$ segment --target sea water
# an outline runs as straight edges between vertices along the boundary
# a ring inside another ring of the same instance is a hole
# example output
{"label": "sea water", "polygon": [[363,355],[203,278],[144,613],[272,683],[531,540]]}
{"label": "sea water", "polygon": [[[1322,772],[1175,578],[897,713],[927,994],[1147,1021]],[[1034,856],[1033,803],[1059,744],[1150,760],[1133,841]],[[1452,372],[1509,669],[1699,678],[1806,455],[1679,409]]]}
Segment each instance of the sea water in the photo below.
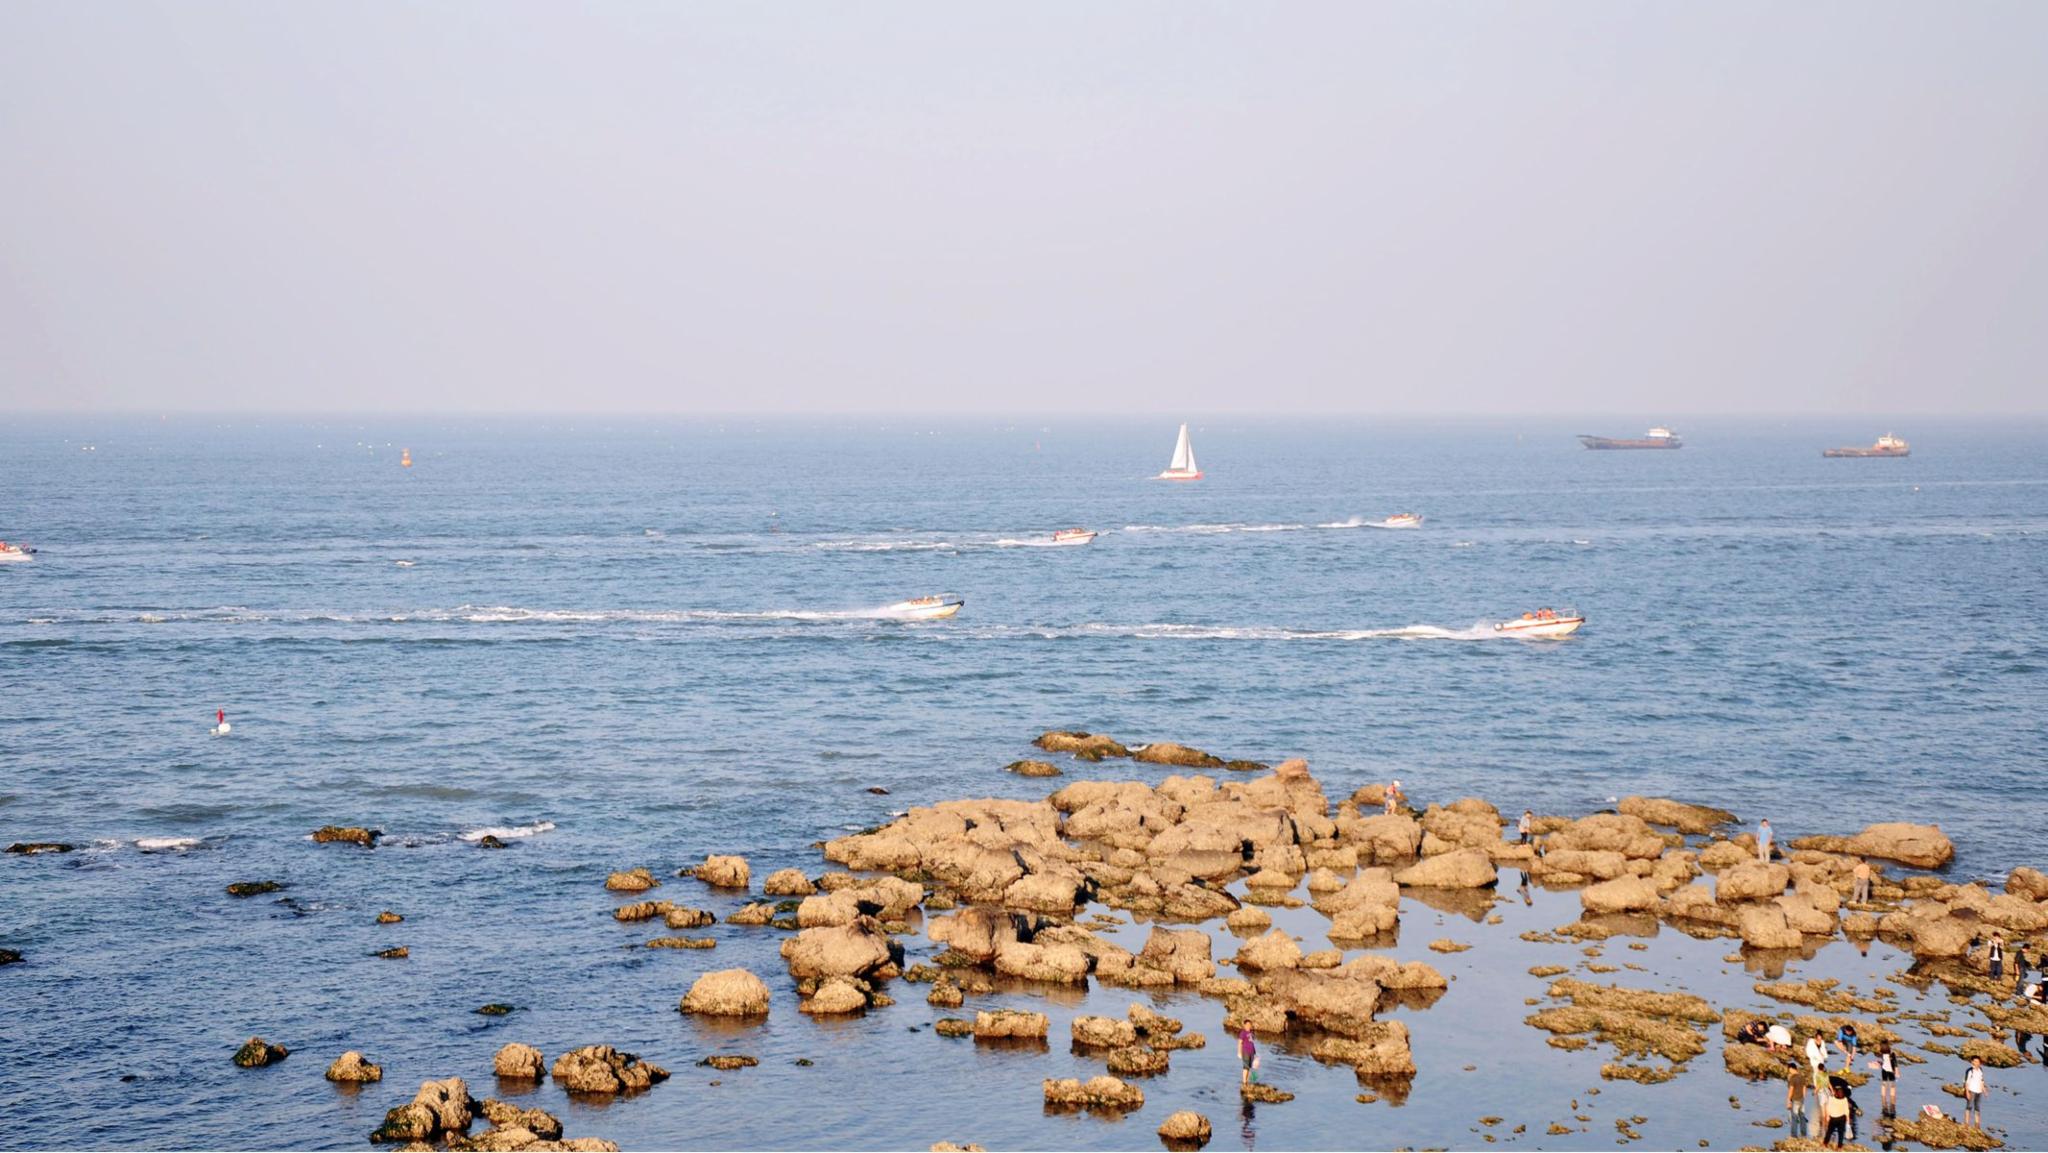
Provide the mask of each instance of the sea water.
{"label": "sea water", "polygon": [[[897,983],[898,1006],[841,1022],[802,1018],[769,930],[718,925],[715,951],[646,950],[649,927],[614,924],[604,874],[740,851],[756,870],[824,867],[813,844],[943,798],[1041,795],[1060,784],[1002,773],[1044,728],[1080,728],[1268,761],[1302,755],[1333,798],[1396,776],[1419,802],[1479,793],[1509,811],[1588,813],[1630,793],[1673,795],[1772,820],[1782,839],[1897,819],[1937,821],[1958,843],[1958,879],[2043,863],[2048,654],[2048,427],[1914,420],[1907,460],[1822,460],[1818,449],[1888,430],[1869,421],[1686,421],[1678,452],[1585,452],[1571,434],[1631,432],[1626,423],[1193,420],[1202,482],[1158,483],[1178,420],[11,418],[0,428],[0,536],[41,548],[34,562],[0,568],[0,841],[70,841],[74,853],[0,859],[0,943],[29,959],[0,969],[5,1061],[0,1108],[22,1145],[353,1147],[424,1078],[463,1075],[484,1096],[496,1046],[613,1043],[671,1067],[675,1080],[602,1108],[541,1088],[520,1099],[562,1112],[571,1132],[638,1146],[1148,1146],[1171,1108],[1199,1107],[1218,1124],[1217,1147],[1383,1144],[1472,1144],[1485,1112],[1531,1124],[1520,1145],[1605,1143],[1543,1134],[1597,1075],[1600,1053],[1560,1054],[1512,1016],[1541,989],[1514,934],[1571,920],[1572,895],[1539,893],[1498,928],[1406,901],[1400,957],[1428,957],[1461,979],[1410,1023],[1423,1072],[1405,1104],[1357,1105],[1352,1076],[1276,1046],[1267,1069],[1301,1096],[1240,1119],[1220,1004],[1183,995],[1159,1003],[1208,1034],[1124,1121],[1043,1113],[1037,1080],[1101,1070],[1065,1050],[1066,1019],[1143,997],[1009,990],[996,1001],[1054,1012],[1051,1054],[985,1050],[932,1036],[920,986]],[[1651,1115],[1650,1141],[1769,1142],[1726,1096],[1773,1097],[1726,1076],[1713,1052],[1665,1086],[1609,1086],[1599,1108]],[[739,964],[769,979],[777,1000],[767,1025],[727,1031],[673,1011],[695,973]],[[1726,947],[1664,932],[1634,961],[1723,1005],[1757,1001]],[[1589,624],[1561,643],[1501,638],[1490,625],[1542,606],[1578,608]],[[385,1064],[383,1084],[338,1091],[318,1071],[345,1047]],[[909,624],[879,610],[930,592],[966,597],[957,619]],[[239,1071],[227,1056],[256,1032],[295,1051],[282,1066]],[[1057,759],[1070,779],[1159,779],[1157,768]],[[1839,944],[1822,953],[1877,982],[1901,959]],[[310,843],[328,823],[381,827],[379,849]],[[739,901],[672,879],[652,895],[728,913]],[[691,1064],[713,1050],[758,1055],[760,1067],[719,1074]],[[1480,945],[1446,960],[1421,949],[1446,931]],[[1103,532],[1085,547],[1039,547],[1070,525]],[[225,884],[284,881],[282,894],[237,901]],[[1413,511],[1420,529],[1376,528],[1387,514]],[[1320,917],[1284,923],[1320,947]],[[520,1005],[509,1018],[475,1016],[486,1000]],[[2003,1093],[2048,1075],[1998,1072]]]}

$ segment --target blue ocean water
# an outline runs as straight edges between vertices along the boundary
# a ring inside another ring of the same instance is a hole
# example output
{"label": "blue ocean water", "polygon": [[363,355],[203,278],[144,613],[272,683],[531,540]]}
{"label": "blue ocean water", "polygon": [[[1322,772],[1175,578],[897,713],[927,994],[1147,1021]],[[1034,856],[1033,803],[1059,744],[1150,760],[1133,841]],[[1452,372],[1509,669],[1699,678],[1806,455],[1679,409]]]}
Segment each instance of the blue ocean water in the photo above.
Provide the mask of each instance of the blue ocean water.
{"label": "blue ocean water", "polygon": [[[918,999],[858,1022],[812,1024],[781,1003],[766,1030],[723,1037],[672,1012],[694,972],[743,963],[787,986],[771,940],[723,927],[716,956],[639,949],[596,885],[609,870],[644,863],[663,875],[714,850],[817,871],[816,842],[939,798],[1048,792],[1000,771],[1044,728],[1075,727],[1264,760],[1304,755],[1333,796],[1396,775],[1423,801],[1479,793],[1507,807],[1578,813],[1630,792],[1679,796],[1769,818],[1784,837],[1906,818],[1937,821],[1957,841],[1963,877],[2040,864],[2048,696],[2048,426],[1915,420],[1908,460],[1822,460],[1818,448],[1874,438],[1866,422],[1687,422],[1680,452],[1585,452],[1572,433],[1637,431],[1578,419],[1454,423],[1194,421],[1203,482],[1161,484],[1173,423],[1130,420],[127,419],[11,418],[0,429],[0,536],[42,548],[34,562],[0,567],[0,840],[75,841],[75,854],[0,858],[0,943],[30,958],[0,971],[8,1008],[0,1108],[32,1145],[352,1146],[423,1077],[484,1077],[495,1045],[613,1042],[671,1064],[713,1043],[762,1053],[763,1067],[576,1113],[569,1130],[639,1145],[920,1145],[940,1139],[1149,1148],[1156,1123],[1088,1124],[1039,1114],[1035,1066],[903,1033],[929,1016]],[[1502,640],[1487,624],[1542,605],[1577,606],[1590,623],[1564,642]],[[1273,1145],[1343,1144],[1346,1131],[1308,1110],[1266,1109],[1259,1120]],[[318,1068],[347,1046],[388,1063],[385,1084],[340,1098]],[[967,598],[955,620],[907,624],[875,609],[935,591]],[[301,1051],[282,1067],[244,1073],[225,1058],[251,1032]],[[325,823],[379,825],[387,843],[370,853],[305,840]],[[286,880],[285,902],[230,900],[226,882]],[[1069,524],[1104,531],[1086,548],[1038,547]],[[1411,1141],[1456,1140],[1410,1106]],[[525,1007],[495,1023],[469,1011],[488,999]],[[1398,510],[1426,516],[1418,530],[1372,527]],[[464,841],[488,829],[516,843],[498,854]],[[367,957],[389,943],[413,948],[404,963]],[[676,880],[657,895],[713,905]],[[406,912],[402,927],[368,923],[381,907]],[[833,1052],[861,1073],[830,1081]],[[236,733],[208,737],[218,707]]]}

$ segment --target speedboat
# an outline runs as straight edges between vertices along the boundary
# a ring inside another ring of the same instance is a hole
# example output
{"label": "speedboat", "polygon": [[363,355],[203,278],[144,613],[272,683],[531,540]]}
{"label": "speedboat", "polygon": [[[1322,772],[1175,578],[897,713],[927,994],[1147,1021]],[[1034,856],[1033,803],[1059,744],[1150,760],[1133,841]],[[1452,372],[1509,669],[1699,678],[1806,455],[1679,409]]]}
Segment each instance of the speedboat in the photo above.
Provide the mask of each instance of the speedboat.
{"label": "speedboat", "polygon": [[1584,616],[1569,610],[1562,611],[1545,608],[1522,614],[1520,619],[1494,623],[1494,630],[1503,634],[1535,639],[1549,639],[1566,637],[1578,630],[1585,622]]}
{"label": "speedboat", "polygon": [[1423,518],[1420,514],[1408,513],[1398,513],[1387,517],[1381,522],[1382,526],[1388,528],[1412,528],[1419,527],[1423,522]]}
{"label": "speedboat", "polygon": [[37,550],[24,546],[12,544],[5,541],[0,541],[0,563],[18,563],[30,561]]}
{"label": "speedboat", "polygon": [[1055,531],[1052,537],[1052,544],[1060,546],[1084,545],[1092,541],[1098,535],[1095,531],[1077,527]]}
{"label": "speedboat", "polygon": [[887,615],[904,619],[920,620],[948,618],[958,613],[964,605],[964,598],[953,596],[938,596],[934,595],[902,601],[885,607],[882,612]]}

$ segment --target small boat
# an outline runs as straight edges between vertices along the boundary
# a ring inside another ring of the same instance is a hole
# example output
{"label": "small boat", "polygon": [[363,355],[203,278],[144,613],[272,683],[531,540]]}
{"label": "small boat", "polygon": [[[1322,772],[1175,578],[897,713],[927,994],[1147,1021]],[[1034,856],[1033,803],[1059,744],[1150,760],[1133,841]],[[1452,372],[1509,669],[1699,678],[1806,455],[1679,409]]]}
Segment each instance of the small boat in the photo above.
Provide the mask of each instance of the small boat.
{"label": "small boat", "polygon": [[1391,528],[1413,528],[1420,527],[1424,519],[1420,514],[1408,513],[1398,513],[1387,517],[1381,522],[1382,527]]}
{"label": "small boat", "polygon": [[1176,446],[1168,468],[1158,475],[1157,479],[1183,481],[1201,480],[1203,475],[1196,462],[1191,446],[1187,423],[1181,423]]}
{"label": "small boat", "polygon": [[1098,535],[1095,531],[1077,527],[1055,531],[1052,537],[1052,544],[1060,546],[1084,545],[1091,542]]}
{"label": "small boat", "polygon": [[1585,618],[1576,612],[1555,610],[1546,608],[1524,613],[1520,619],[1495,623],[1494,631],[1504,634],[1537,639],[1560,638],[1571,635],[1584,624]]}
{"label": "small boat", "polygon": [[1682,440],[1669,428],[1660,426],[1651,428],[1643,438],[1612,438],[1581,434],[1578,438],[1586,448],[1600,450],[1633,449],[1677,449],[1683,446]]}
{"label": "small boat", "polygon": [[408,468],[412,467],[413,462],[410,456],[409,449],[402,449],[400,465],[403,467]]}
{"label": "small boat", "polygon": [[1822,451],[1823,458],[1850,458],[1905,457],[1911,453],[1908,442],[1891,434],[1884,434],[1871,447],[1846,447],[1826,449]]}
{"label": "small boat", "polygon": [[0,541],[0,563],[20,563],[32,560],[37,550],[33,548],[9,543],[5,541]]}
{"label": "small boat", "polygon": [[885,607],[882,612],[890,616],[914,620],[945,619],[957,614],[964,605],[964,598],[953,596],[938,596],[934,595],[902,601]]}

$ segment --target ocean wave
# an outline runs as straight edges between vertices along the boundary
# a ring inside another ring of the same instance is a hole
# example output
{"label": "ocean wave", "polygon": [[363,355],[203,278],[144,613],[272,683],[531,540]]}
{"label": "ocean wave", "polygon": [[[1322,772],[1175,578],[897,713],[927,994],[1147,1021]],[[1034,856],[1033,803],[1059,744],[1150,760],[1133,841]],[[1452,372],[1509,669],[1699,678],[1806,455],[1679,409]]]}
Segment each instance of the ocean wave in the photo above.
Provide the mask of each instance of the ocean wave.
{"label": "ocean wave", "polygon": [[204,842],[202,838],[194,837],[142,837],[133,842],[137,848],[144,852],[183,851],[201,846]]}
{"label": "ocean wave", "polygon": [[541,820],[528,825],[510,826],[488,826],[467,830],[458,834],[459,839],[466,842],[477,842],[488,836],[495,837],[501,840],[530,837],[555,829],[556,825],[553,821]]}

